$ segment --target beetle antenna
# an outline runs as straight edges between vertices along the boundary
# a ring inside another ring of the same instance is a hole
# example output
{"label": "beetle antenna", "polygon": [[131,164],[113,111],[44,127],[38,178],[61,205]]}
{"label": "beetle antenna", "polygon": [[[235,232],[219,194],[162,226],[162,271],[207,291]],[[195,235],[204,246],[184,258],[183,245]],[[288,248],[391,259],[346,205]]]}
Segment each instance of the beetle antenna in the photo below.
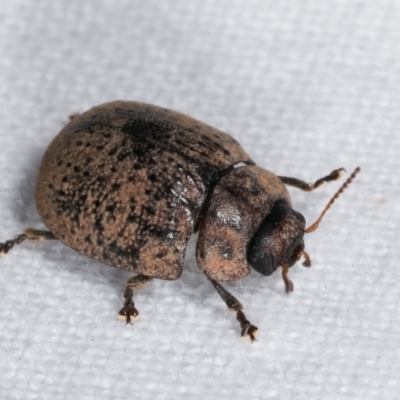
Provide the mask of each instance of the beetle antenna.
{"label": "beetle antenna", "polygon": [[331,206],[340,195],[348,186],[353,180],[360,171],[360,167],[357,167],[350,176],[344,183],[340,188],[334,195],[328,203],[316,221],[303,232],[308,233],[315,231],[318,228],[319,224],[326,213]]}

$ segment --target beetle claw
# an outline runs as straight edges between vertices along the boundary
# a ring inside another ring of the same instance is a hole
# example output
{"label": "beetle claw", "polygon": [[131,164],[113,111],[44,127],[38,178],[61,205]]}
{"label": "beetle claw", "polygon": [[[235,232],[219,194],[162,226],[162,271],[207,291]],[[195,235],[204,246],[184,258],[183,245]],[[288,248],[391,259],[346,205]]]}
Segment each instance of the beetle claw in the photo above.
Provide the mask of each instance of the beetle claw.
{"label": "beetle claw", "polygon": [[132,324],[131,320],[134,320],[138,318],[139,314],[138,310],[132,305],[134,304],[129,304],[125,306],[119,311],[119,315],[122,317],[126,318],[126,324]]}
{"label": "beetle claw", "polygon": [[255,336],[258,330],[258,328],[250,323],[247,319],[245,315],[242,310],[238,310],[237,313],[237,319],[240,324],[241,328],[242,328],[241,333],[242,338],[248,338],[250,339],[252,343],[257,340]]}
{"label": "beetle claw", "polygon": [[249,338],[253,344],[254,341],[257,341],[256,336],[256,335],[258,332],[258,328],[255,326],[251,324],[249,324],[249,325],[243,328],[241,334],[241,336],[245,339]]}

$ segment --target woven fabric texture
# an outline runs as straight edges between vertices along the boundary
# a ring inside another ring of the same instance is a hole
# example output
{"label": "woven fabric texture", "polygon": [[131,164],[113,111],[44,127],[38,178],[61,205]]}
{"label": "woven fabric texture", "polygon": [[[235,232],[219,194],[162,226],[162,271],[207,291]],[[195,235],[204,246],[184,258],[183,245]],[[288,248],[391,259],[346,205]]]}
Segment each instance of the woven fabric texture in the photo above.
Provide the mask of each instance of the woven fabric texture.
{"label": "woven fabric texture", "polygon": [[[305,236],[306,249],[314,265],[308,270],[299,263],[289,271],[296,290],[287,296],[279,271],[267,278],[254,271],[245,279],[223,285],[243,303],[247,317],[261,329],[256,343],[241,340],[238,323],[195,264],[195,239],[191,241],[182,278],[174,282],[157,280],[134,296],[142,317],[131,327],[117,317],[128,273],[90,260],[57,242],[19,245],[0,261],[0,400],[205,399],[319,399],[400,399],[400,245],[400,185],[400,2],[386,0],[376,1],[311,0],[304,2],[261,0],[120,0],[84,0],[55,1],[2,0],[0,10],[0,242],[9,239],[27,227],[44,228],[34,204],[35,179],[43,152],[71,115],[110,100],[121,99],[142,101],[181,111],[233,135],[257,164],[277,174],[313,181],[342,166],[350,173],[358,164],[363,170],[326,215],[318,230]],[[294,208],[312,223],[344,179],[310,193],[289,188]]]}

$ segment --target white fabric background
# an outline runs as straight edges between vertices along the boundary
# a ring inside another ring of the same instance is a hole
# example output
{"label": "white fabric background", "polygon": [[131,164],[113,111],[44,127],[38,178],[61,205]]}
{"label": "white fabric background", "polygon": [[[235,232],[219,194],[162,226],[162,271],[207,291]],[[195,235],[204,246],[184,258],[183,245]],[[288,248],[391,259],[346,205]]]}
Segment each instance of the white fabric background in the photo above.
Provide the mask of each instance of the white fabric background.
{"label": "white fabric background", "polygon": [[[313,262],[311,270],[296,265],[290,272],[296,291],[286,296],[279,272],[266,278],[254,272],[242,281],[224,285],[243,302],[248,318],[261,329],[256,344],[240,340],[238,323],[196,266],[191,245],[182,279],[174,282],[156,281],[134,297],[142,316],[132,328],[117,318],[128,273],[91,261],[59,243],[23,244],[0,260],[0,399],[394,399],[400,399],[400,268],[399,264],[400,70],[400,3],[394,0],[362,1],[185,0],[103,1],[2,0],[0,7],[0,241],[8,240],[28,226],[43,228],[33,202],[35,176],[40,160],[49,142],[73,114],[114,98],[149,102],[187,113],[235,136],[258,164],[279,174],[314,180],[343,165],[349,172],[359,164],[363,171],[328,213],[318,230],[304,238]],[[295,209],[303,213],[311,224],[341,183],[334,182],[311,194],[290,189]]]}

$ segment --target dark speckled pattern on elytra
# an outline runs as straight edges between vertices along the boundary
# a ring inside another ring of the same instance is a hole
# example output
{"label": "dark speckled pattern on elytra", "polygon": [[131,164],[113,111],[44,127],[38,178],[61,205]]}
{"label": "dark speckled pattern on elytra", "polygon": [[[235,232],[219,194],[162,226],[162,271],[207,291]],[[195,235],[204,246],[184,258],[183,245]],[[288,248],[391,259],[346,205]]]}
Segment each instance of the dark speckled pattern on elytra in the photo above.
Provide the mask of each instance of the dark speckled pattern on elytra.
{"label": "dark speckled pattern on elytra", "polygon": [[219,177],[222,171],[238,162],[252,163],[250,158],[232,137],[207,125],[182,114],[155,106],[140,103],[117,101],[96,107],[74,118],[51,143],[43,159],[37,182],[36,198],[38,210],[44,222],[54,235],[73,249],[92,258],[116,267],[153,277],[173,280],[180,276],[188,239],[193,231],[209,189]]}

